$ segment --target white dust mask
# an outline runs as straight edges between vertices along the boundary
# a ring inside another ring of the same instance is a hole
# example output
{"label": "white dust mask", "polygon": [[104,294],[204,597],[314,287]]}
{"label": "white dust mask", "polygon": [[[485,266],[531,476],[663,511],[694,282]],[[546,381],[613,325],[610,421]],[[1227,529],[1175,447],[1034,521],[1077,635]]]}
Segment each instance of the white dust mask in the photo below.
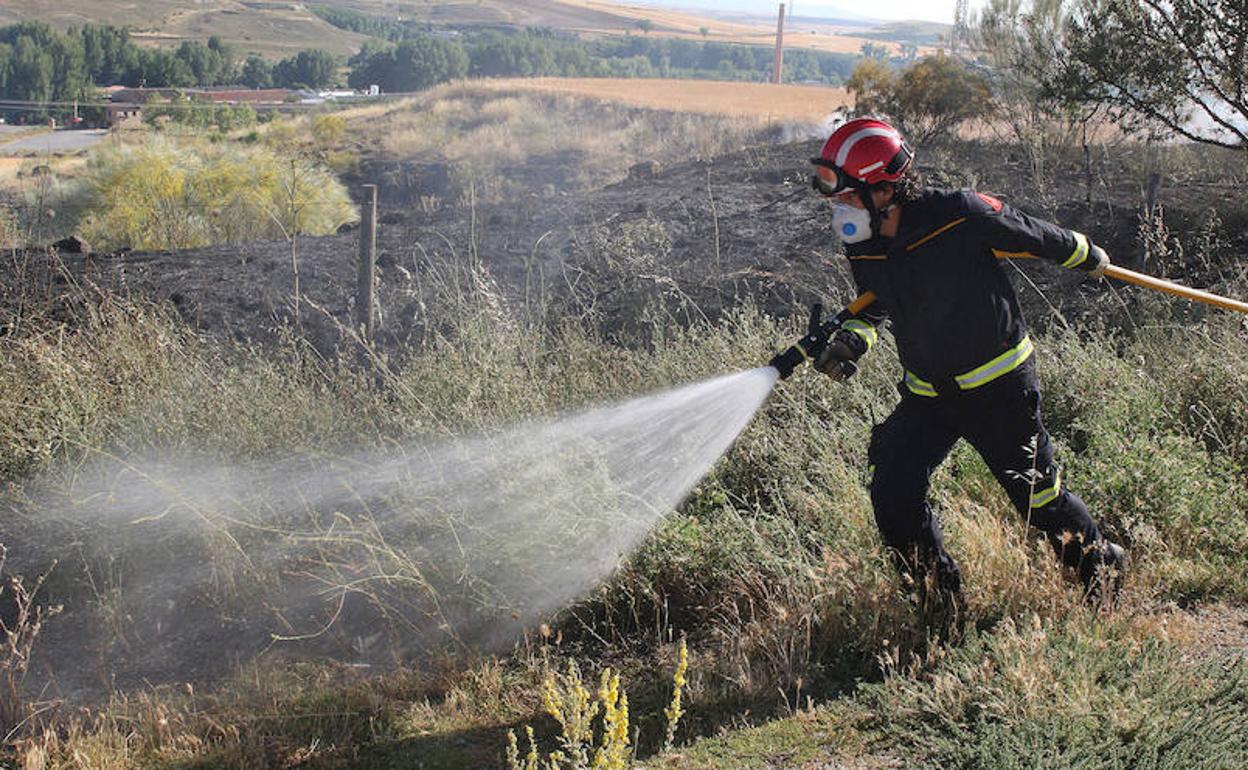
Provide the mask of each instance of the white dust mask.
{"label": "white dust mask", "polygon": [[857,243],[867,240],[872,237],[871,216],[867,210],[843,204],[832,204],[832,220],[834,228],[844,243]]}

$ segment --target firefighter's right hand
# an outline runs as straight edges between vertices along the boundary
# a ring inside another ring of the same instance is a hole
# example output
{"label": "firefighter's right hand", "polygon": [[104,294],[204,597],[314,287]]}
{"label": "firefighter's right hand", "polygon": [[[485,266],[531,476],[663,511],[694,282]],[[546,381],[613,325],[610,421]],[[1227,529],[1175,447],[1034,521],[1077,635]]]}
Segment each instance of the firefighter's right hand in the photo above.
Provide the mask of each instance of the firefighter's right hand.
{"label": "firefighter's right hand", "polygon": [[1106,268],[1110,266],[1111,261],[1106,251],[1101,247],[1094,244],[1090,246],[1089,258],[1092,262],[1089,271],[1089,276],[1093,279],[1098,280],[1104,277]]}
{"label": "firefighter's right hand", "polygon": [[861,341],[854,333],[841,329],[836,332],[813,363],[814,368],[830,377],[835,381],[843,380],[853,375],[857,369],[856,362],[863,351],[860,349]]}

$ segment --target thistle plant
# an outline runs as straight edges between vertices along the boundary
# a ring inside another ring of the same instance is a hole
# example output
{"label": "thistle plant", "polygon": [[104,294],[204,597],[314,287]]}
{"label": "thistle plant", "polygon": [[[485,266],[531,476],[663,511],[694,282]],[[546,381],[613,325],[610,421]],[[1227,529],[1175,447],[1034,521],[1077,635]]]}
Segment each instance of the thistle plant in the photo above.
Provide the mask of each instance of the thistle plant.
{"label": "thistle plant", "polygon": [[682,691],[687,682],[686,675],[688,667],[688,653],[686,640],[683,636],[680,642],[678,663],[673,676],[673,695],[669,705],[664,711],[667,726],[664,746],[664,750],[668,750],[673,746],[676,729],[680,719],[684,713],[682,706]]}
{"label": "thistle plant", "polygon": [[[629,702],[619,674],[607,668],[602,671],[596,696],[591,695],[575,662],[569,660],[565,674],[547,669],[542,684],[542,709],[560,724],[560,750],[549,753],[543,762],[539,755],[532,727],[525,726],[530,750],[522,760],[515,732],[508,730],[505,757],[507,770],[628,770],[632,765]],[[670,704],[664,710],[667,726],[664,750],[671,748],[679,721],[685,712],[682,705],[683,690],[687,683],[688,653],[686,639],[680,641],[677,666],[673,675],[673,694]],[[601,712],[601,731],[595,740],[594,722]]]}
{"label": "thistle plant", "polygon": [[608,668],[603,671],[597,700],[603,708],[603,730],[601,742],[595,753],[592,765],[593,770],[623,770],[629,766],[628,749],[630,743],[629,736],[629,716],[627,695],[620,686],[620,677]]}
{"label": "thistle plant", "polygon": [[[579,669],[574,661],[569,661],[567,673],[561,676],[552,671],[547,673],[543,682],[543,705],[547,713],[559,723],[561,728],[560,741],[571,768],[585,768],[588,764],[588,747],[593,744],[593,721],[603,704],[598,700],[591,699],[591,694],[584,685]],[[610,669],[604,671],[604,683]],[[560,766],[552,763],[551,768]]]}

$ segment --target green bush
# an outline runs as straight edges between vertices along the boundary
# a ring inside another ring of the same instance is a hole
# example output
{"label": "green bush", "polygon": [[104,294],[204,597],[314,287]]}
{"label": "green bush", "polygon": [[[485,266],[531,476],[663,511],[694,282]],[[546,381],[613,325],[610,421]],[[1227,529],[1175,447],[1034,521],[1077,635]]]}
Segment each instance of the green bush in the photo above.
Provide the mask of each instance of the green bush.
{"label": "green bush", "polygon": [[1242,767],[1248,762],[1248,664],[1213,660],[1203,665],[1186,658],[1182,649],[1157,639],[1132,633],[1127,623],[1114,621],[1089,630],[1064,619],[1044,621],[1035,616],[1019,623],[1008,622],[991,635],[980,636],[942,654],[930,668],[894,668],[884,683],[866,686],[861,699],[876,716],[870,720],[885,747],[905,746],[916,767],[1003,770],[1018,768],[1065,770],[1119,767],[1189,770]]}
{"label": "green bush", "polygon": [[957,59],[941,54],[926,57],[898,72],[891,69],[888,64],[874,58],[864,58],[856,66],[847,84],[848,90],[855,95],[855,110],[860,114],[885,114],[891,117],[910,140],[920,145],[950,134],[962,123],[984,114],[988,107],[990,92],[987,81]]}
{"label": "green bush", "polygon": [[136,146],[107,146],[93,152],[82,180],[67,193],[66,208],[77,213],[79,232],[92,243],[107,248],[129,247],[143,250],[192,248],[205,245],[287,237],[292,234],[329,234],[345,223],[359,219],[344,186],[329,171],[306,160],[260,146],[243,147],[179,142],[156,137]]}

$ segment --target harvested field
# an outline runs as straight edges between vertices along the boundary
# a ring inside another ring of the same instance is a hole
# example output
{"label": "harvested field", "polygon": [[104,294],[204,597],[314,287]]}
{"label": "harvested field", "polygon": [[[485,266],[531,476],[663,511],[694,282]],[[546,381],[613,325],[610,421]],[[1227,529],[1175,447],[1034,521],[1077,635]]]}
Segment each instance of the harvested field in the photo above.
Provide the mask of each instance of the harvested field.
{"label": "harvested field", "polygon": [[484,80],[483,87],[501,90],[530,90],[599,98],[605,101],[658,109],[815,123],[821,123],[837,109],[852,105],[852,98],[845,89],[820,86],[661,79],[550,78]]}
{"label": "harvested field", "polygon": [[[774,15],[766,23],[726,19],[660,8],[632,6],[599,0],[562,0],[562,6],[608,12],[618,17],[649,21],[655,26],[650,34],[659,36],[709,40],[714,42],[772,46],[775,40],[775,26]],[[900,50],[899,44],[845,34],[833,25],[789,22],[786,29],[786,45],[795,47],[829,52],[856,53],[867,43],[887,46],[894,54]],[[619,33],[617,26],[600,28],[590,26],[577,28],[583,32]],[[775,13],[774,5],[764,11]]]}

